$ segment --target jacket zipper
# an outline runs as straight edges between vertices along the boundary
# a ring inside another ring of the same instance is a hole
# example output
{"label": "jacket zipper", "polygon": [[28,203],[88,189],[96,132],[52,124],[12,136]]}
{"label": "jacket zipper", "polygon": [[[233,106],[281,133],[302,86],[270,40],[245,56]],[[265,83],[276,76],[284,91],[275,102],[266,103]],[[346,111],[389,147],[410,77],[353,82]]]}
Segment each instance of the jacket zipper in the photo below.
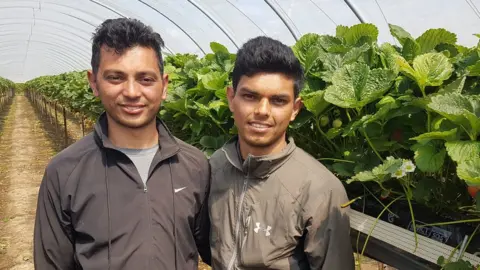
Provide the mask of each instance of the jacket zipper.
{"label": "jacket zipper", "polygon": [[239,241],[238,237],[239,239],[240,224],[243,211],[243,202],[247,188],[247,187],[249,176],[250,158],[248,158],[247,173],[247,175],[243,183],[243,186],[238,207],[238,212],[236,224],[235,228],[234,245],[234,252],[230,261],[228,268],[228,270],[232,270],[236,261],[237,261],[239,245],[237,244]]}
{"label": "jacket zipper", "polygon": [[[152,222],[151,215],[151,209],[149,200],[148,195],[148,188],[146,182],[144,185],[144,192],[147,206],[148,216],[148,234],[150,242],[149,251],[151,250],[152,242],[151,244],[152,234],[152,230],[151,226]],[[147,269],[149,269],[149,264],[150,260],[148,259],[147,260]],[[150,254],[149,256],[147,258],[150,258]]]}
{"label": "jacket zipper", "polygon": [[250,226],[251,214],[251,207],[245,224],[244,225],[244,236],[240,250],[243,250],[245,244],[248,236],[248,231]]}

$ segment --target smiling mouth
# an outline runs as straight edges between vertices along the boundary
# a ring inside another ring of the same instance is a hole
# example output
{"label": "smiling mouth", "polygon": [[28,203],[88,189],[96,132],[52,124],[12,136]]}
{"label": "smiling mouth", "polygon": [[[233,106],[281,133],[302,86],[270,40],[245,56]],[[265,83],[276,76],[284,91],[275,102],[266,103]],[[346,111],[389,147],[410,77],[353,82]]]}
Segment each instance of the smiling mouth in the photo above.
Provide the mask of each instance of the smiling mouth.
{"label": "smiling mouth", "polygon": [[142,112],[145,105],[120,105],[123,111],[129,114],[137,114]]}
{"label": "smiling mouth", "polygon": [[255,130],[260,131],[264,131],[272,127],[272,125],[264,123],[252,122],[250,122],[247,124]]}

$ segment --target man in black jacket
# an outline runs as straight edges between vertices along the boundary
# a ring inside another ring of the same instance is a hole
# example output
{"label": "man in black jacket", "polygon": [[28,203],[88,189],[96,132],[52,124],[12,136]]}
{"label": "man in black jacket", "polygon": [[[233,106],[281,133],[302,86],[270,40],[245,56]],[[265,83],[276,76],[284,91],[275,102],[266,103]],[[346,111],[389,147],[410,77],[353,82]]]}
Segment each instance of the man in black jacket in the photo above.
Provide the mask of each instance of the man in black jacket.
{"label": "man in black jacket", "polygon": [[95,95],[100,97],[106,112],[99,117],[93,132],[64,150],[52,159],[47,167],[40,187],[34,233],[34,260],[36,269],[197,269],[199,252],[205,263],[210,263],[209,236],[209,222],[206,202],[209,188],[209,166],[206,157],[197,149],[175,138],[157,116],[162,102],[167,94],[168,75],[164,74],[161,50],[164,44],[162,38],[149,27],[136,20],[128,19],[105,20],[93,36],[92,59],[92,70],[88,72],[88,78]]}

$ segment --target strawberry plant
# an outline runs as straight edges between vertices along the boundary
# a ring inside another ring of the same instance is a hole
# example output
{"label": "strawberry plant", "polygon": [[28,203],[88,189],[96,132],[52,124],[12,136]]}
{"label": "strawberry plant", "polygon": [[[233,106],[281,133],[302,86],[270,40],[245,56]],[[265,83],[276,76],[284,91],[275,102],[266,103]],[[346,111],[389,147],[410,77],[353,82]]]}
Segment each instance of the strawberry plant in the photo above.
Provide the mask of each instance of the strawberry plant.
{"label": "strawberry plant", "polygon": [[15,87],[15,83],[7,79],[0,77],[0,95],[4,95],[5,94],[9,91],[13,90]]}
{"label": "strawberry plant", "polygon": [[[475,186],[479,176],[477,142],[480,111],[477,82],[478,70],[478,47],[466,48],[456,44],[456,35],[443,29],[430,29],[415,39],[399,26],[390,25],[391,32],[401,45],[377,44],[378,29],[372,24],[362,24],[349,27],[339,26],[335,36],[312,34],[305,35],[292,47],[305,68],[307,83],[301,94],[306,108],[291,126],[291,133],[302,147],[318,158],[347,183],[358,182],[376,182],[370,187],[386,194],[405,193],[407,198],[427,205],[438,211],[448,208],[454,211],[471,202],[467,196],[463,181]],[[389,163],[386,157],[410,160],[416,169],[408,183],[393,182],[383,177],[374,177],[379,168]],[[471,152],[470,157],[460,161],[455,155],[456,147],[466,146]]]}
{"label": "strawberry plant", "polygon": [[56,102],[62,105],[72,112],[81,114],[91,119],[95,119],[103,110],[100,100],[94,96],[89,86],[86,71],[82,71],[78,72],[71,72],[53,76],[45,76],[39,77],[25,83],[25,89],[40,94],[49,102]]}
{"label": "strawberry plant", "polygon": [[179,55],[167,57],[165,71],[170,74],[169,90],[169,96],[160,113],[161,117],[166,121],[176,135],[183,139],[200,148],[209,154],[222,146],[231,134],[235,134],[226,96],[226,86],[231,83],[230,75],[234,67],[235,55],[230,53],[223,45],[212,42],[211,47],[213,53],[208,54],[200,60],[194,55]]}

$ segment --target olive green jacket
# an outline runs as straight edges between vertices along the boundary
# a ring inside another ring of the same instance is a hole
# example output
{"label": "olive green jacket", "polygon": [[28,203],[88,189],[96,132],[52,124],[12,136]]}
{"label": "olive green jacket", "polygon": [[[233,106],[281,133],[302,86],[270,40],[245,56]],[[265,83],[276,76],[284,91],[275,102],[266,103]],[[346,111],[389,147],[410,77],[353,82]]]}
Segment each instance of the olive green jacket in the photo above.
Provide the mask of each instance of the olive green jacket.
{"label": "olive green jacket", "polygon": [[349,233],[350,227],[347,209],[340,206],[348,201],[343,184],[327,168],[303,150],[297,147],[292,138],[281,153],[260,157],[249,156],[244,162],[239,153],[237,137],[215,152],[210,159],[212,180],[209,201],[209,213],[211,221],[211,234],[210,241],[212,253],[212,269],[277,269],[354,270],[353,252]]}

